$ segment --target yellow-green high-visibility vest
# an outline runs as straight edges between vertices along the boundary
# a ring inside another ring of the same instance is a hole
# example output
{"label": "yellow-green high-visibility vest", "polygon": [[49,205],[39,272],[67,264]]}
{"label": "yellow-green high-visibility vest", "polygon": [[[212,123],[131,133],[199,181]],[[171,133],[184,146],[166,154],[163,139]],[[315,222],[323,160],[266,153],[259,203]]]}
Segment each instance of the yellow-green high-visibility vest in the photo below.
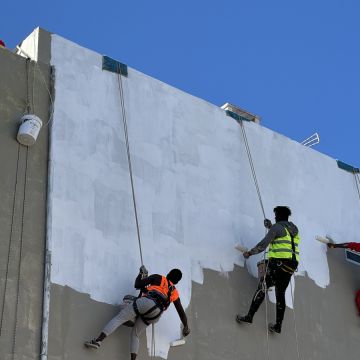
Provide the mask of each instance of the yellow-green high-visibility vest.
{"label": "yellow-green high-visibility vest", "polygon": [[[278,238],[276,238],[271,242],[269,247],[268,258],[293,259],[293,255],[292,242],[290,234],[287,228],[285,226],[284,228],[286,232],[286,236]],[[300,240],[299,233],[293,237],[295,249],[295,258],[299,263],[299,251],[298,247]]]}

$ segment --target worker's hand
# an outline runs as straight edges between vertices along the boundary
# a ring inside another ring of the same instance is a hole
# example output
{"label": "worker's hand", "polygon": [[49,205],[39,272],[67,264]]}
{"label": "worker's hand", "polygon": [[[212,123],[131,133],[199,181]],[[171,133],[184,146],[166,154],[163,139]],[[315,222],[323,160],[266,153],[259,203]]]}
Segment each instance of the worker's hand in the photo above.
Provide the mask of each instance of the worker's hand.
{"label": "worker's hand", "polygon": [[327,246],[329,248],[334,248],[335,247],[333,243],[328,243]]}
{"label": "worker's hand", "polygon": [[185,326],[182,331],[184,337],[188,336],[190,334],[190,330],[188,326]]}
{"label": "worker's hand", "polygon": [[144,278],[148,276],[148,271],[144,265],[142,265],[139,270],[139,274],[140,273],[142,278]]}
{"label": "worker's hand", "polygon": [[272,223],[271,220],[267,219],[266,220],[265,218],[264,223],[265,228],[270,229],[272,227]]}
{"label": "worker's hand", "polygon": [[250,252],[248,251],[247,251],[243,253],[244,258],[247,259],[251,256]]}

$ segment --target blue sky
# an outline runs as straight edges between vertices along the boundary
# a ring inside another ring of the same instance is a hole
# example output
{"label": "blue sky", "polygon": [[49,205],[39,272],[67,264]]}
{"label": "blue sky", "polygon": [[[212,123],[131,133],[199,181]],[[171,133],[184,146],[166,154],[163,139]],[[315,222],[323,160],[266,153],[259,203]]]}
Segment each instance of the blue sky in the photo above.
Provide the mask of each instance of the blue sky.
{"label": "blue sky", "polygon": [[2,6],[2,18],[0,24],[0,36],[11,49],[29,34],[37,25],[89,48],[115,58],[149,75],[217,105],[230,102],[261,116],[263,125],[300,142],[314,132],[320,133],[321,143],[316,146],[317,150],[360,168],[359,138],[360,134],[360,2],[356,0],[228,0],[219,1],[191,0],[174,1],[166,0],[115,1],[111,0],[98,2],[78,0],[48,1],[6,1]]}

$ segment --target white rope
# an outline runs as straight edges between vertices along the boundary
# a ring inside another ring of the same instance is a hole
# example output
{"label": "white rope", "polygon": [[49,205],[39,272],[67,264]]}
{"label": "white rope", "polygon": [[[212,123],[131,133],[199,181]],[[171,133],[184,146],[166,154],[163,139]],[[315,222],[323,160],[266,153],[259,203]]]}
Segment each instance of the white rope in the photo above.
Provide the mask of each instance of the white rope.
{"label": "white rope", "polygon": [[156,352],[155,335],[155,325],[156,324],[152,323],[152,328],[151,345],[151,349],[150,356],[151,358],[155,358],[156,353],[154,352]]}
{"label": "white rope", "polygon": [[0,338],[2,333],[6,297],[9,274],[9,267],[10,261],[11,247],[13,239],[14,227],[14,218],[15,212],[16,196],[19,178],[18,173],[19,175],[19,166],[20,148],[20,144],[18,144],[17,153],[16,169],[15,182],[13,196],[13,200],[11,220],[10,227],[10,234],[7,252],[7,261],[5,273],[5,281],[2,299],[2,305],[0,319]]}
{"label": "white rope", "polygon": [[[297,354],[299,360],[301,359],[299,347],[298,335],[297,328],[296,318],[295,311],[295,306],[294,299],[293,288],[291,279],[290,278],[291,292],[292,301],[293,309],[292,307],[293,312],[294,324],[295,336],[296,340]],[[294,278],[295,280],[295,277]]]}
{"label": "white rope", "polygon": [[[132,167],[131,156],[129,141],[126,114],[124,98],[123,86],[120,66],[118,63],[118,81],[120,100],[122,115],[123,124],[125,140],[127,153],[129,172],[132,192],[132,196],[134,212],[137,234],[141,264],[144,265],[143,259],[141,239],[139,223],[138,218],[138,214],[136,202],[135,190]],[[156,349],[155,334],[155,326],[156,325],[152,324],[151,349],[151,357],[154,358]]]}
{"label": "white rope", "polygon": [[47,85],[45,78],[37,62],[35,65],[35,66],[40,75],[42,81],[46,90],[47,90],[49,96],[51,107],[50,115],[48,121],[43,125],[46,126],[52,121],[54,112],[54,103],[53,98],[51,94],[51,92],[48,86]]}
{"label": "white rope", "polygon": [[[265,296],[265,327],[266,335],[267,353],[267,359],[269,360],[270,358],[269,336],[268,325],[268,300],[269,302],[268,295],[268,291],[266,283],[266,279],[268,268],[268,264],[267,262],[266,266],[264,278],[263,283],[263,289]],[[265,259],[265,254],[264,257]]]}
{"label": "white rope", "polygon": [[125,140],[127,153],[129,172],[132,192],[132,197],[136,226],[138,242],[140,255],[141,265],[144,265],[143,261],[142,248],[140,232],[139,225],[137,208],[136,203],[135,191],[134,186],[132,166],[131,160],[130,149],[127,124],[125,107],[123,87],[121,72],[120,66],[118,62],[118,81],[120,101],[121,107],[123,124]]}
{"label": "white rope", "polygon": [[354,172],[355,182],[357,190],[359,197],[359,201],[360,199],[360,186],[359,188],[360,183],[360,179],[359,174],[355,173],[355,170]]}
{"label": "white rope", "polygon": [[[260,190],[253,161],[252,159],[250,147],[248,142],[246,133],[244,125],[242,120],[240,120],[240,124],[245,145],[251,170],[259,200],[263,214],[265,220],[266,217],[262,199]],[[268,264],[267,262],[263,283],[263,291],[265,291],[265,304],[266,320],[267,346],[268,354],[267,352],[268,360],[270,355],[269,345],[268,322],[268,309],[267,305],[268,297],[268,293],[266,283],[266,279],[268,268]],[[294,307],[294,302],[292,288],[292,284],[290,280],[291,286],[291,293],[293,301],[294,326],[295,330],[296,343],[297,349],[298,359],[300,359],[299,345],[298,340],[298,335],[297,330],[296,319]],[[357,183],[357,187],[359,194],[360,199],[360,191]],[[264,261],[267,254],[264,252]],[[360,184],[360,179],[359,182]]]}
{"label": "white rope", "polygon": [[[252,157],[250,147],[248,141],[246,132],[245,127],[242,120],[240,120],[240,126],[248,159],[251,171],[259,201],[264,219],[266,219],[266,216],[264,207],[261,194],[259,185],[256,174],[255,168]],[[268,270],[268,261],[266,264],[265,273],[262,286],[262,290],[264,291],[265,297],[265,324],[267,351],[267,359],[270,360],[269,336],[268,329],[268,291],[266,283],[266,278]],[[264,262],[266,259],[266,250],[264,253]],[[266,235],[267,230],[265,230]]]}
{"label": "white rope", "polygon": [[251,152],[247,137],[245,128],[242,120],[240,120],[240,125],[242,132],[243,137],[246,150],[249,162],[250,167],[251,169],[254,182],[259,200],[262,211],[264,218],[265,220],[266,218],[265,211],[261,195],[259,184],[257,178],[255,169],[254,164],[252,158]]}
{"label": "white rope", "polygon": [[28,154],[30,148],[26,147],[26,157],[25,164],[24,181],[23,194],[24,198],[23,199],[21,219],[21,231],[20,235],[19,254],[18,266],[17,281],[16,293],[15,308],[15,322],[13,334],[12,355],[12,360],[15,360],[15,354],[17,342],[18,324],[18,313],[20,293],[21,275],[21,269],[23,253],[23,243],[24,225],[24,221],[26,202],[27,182],[28,160]]}

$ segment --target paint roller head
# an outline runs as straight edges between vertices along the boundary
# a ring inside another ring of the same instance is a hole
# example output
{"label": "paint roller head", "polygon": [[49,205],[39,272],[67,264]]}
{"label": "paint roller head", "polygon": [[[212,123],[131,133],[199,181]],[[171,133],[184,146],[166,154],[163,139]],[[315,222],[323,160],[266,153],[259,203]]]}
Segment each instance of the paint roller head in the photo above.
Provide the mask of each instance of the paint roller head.
{"label": "paint roller head", "polygon": [[183,339],[178,339],[180,340],[176,340],[172,342],[171,342],[170,346],[173,347],[180,346],[185,344],[185,340]]}
{"label": "paint roller head", "polygon": [[328,238],[323,237],[319,236],[316,236],[316,240],[325,244],[328,244],[330,242]]}
{"label": "paint roller head", "polygon": [[328,239],[329,243],[331,243],[335,244],[335,242],[333,238],[329,235],[326,235],[326,239]]}
{"label": "paint roller head", "polygon": [[236,249],[241,252],[247,252],[248,250],[246,247],[240,244],[238,244],[235,246],[235,250]]}

